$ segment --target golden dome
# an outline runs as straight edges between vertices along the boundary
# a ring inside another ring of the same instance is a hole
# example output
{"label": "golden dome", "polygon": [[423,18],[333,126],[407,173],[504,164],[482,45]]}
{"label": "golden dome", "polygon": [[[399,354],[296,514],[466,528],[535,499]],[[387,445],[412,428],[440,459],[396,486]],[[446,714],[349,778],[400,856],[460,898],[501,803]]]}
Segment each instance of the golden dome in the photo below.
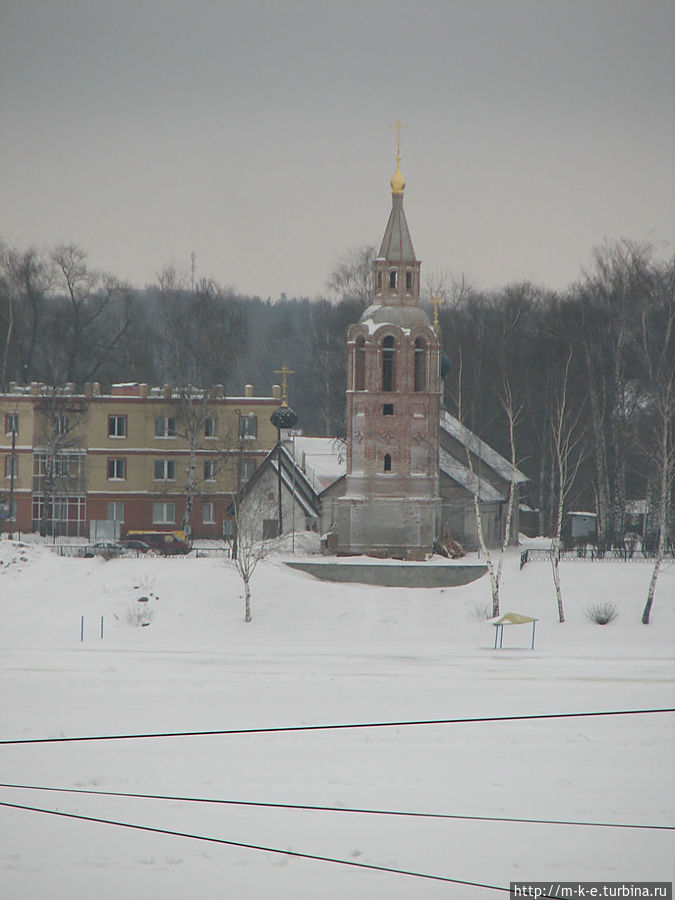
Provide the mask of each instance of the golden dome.
{"label": "golden dome", "polygon": [[397,155],[396,162],[396,170],[390,182],[392,193],[399,194],[403,193],[406,185],[405,181],[400,170],[400,156]]}

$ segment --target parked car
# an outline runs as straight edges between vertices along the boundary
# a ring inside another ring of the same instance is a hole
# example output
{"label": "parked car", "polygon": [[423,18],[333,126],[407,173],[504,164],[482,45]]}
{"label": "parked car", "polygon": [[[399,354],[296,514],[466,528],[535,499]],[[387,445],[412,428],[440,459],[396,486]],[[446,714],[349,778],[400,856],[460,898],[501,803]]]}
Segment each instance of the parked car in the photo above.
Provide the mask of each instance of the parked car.
{"label": "parked car", "polygon": [[112,541],[100,541],[85,546],[84,551],[85,558],[102,557],[108,559],[121,556],[123,549],[120,544]]}
{"label": "parked car", "polygon": [[149,554],[154,555],[155,551],[150,547],[148,543],[138,539],[126,539],[119,542],[120,545],[124,550],[136,555],[141,554]]}
{"label": "parked car", "polygon": [[169,555],[188,554],[192,547],[176,532],[151,531],[143,532],[137,531],[127,532],[125,540],[130,541],[130,540],[139,541],[147,545],[152,550],[162,555]]}

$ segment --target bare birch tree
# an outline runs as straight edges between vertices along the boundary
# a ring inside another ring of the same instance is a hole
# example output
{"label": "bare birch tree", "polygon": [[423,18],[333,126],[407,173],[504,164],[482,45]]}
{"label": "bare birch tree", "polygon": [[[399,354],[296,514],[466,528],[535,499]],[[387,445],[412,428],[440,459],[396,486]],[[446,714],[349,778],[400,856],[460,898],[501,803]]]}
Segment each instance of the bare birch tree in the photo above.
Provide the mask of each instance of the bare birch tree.
{"label": "bare birch tree", "polygon": [[492,617],[500,616],[500,591],[504,557],[510,538],[516,492],[517,467],[516,462],[516,439],[515,434],[519,411],[514,406],[513,399],[508,382],[504,382],[504,393],[502,399],[502,406],[506,416],[509,435],[510,455],[510,468],[511,474],[507,499],[506,516],[498,557],[496,563],[487,545],[481,508],[480,493],[480,473],[471,451],[471,441],[468,437],[468,432],[463,423],[461,413],[462,408],[461,387],[461,357],[460,360],[458,408],[460,413],[458,417],[464,434],[463,440],[466,450],[467,465],[471,474],[473,507],[476,523],[479,545],[485,559],[491,586],[492,606]]}
{"label": "bare birch tree", "polygon": [[655,310],[655,316],[646,311],[642,313],[641,359],[646,375],[643,379],[646,389],[642,404],[644,415],[641,429],[644,447],[654,475],[657,487],[657,525],[658,535],[654,565],[649,585],[646,601],[641,620],[643,624],[649,624],[657,583],[669,536],[669,509],[675,481],[675,371],[673,367],[673,343],[675,339],[675,302],[673,298],[675,285],[675,261],[664,274],[662,285],[666,296],[666,302],[663,310]]}
{"label": "bare birch tree", "polygon": [[563,593],[560,580],[559,561],[565,502],[576,477],[582,458],[580,447],[582,436],[579,426],[582,406],[573,414],[569,411],[568,384],[570,365],[572,361],[572,351],[570,351],[564,370],[561,387],[555,398],[550,425],[557,494],[557,505],[550,554],[553,579],[556,595],[559,623],[565,622]]}
{"label": "bare birch tree", "polygon": [[232,561],[243,583],[245,604],[244,621],[249,624],[252,620],[251,603],[251,582],[259,562],[267,556],[270,548],[270,541],[265,537],[264,522],[267,516],[267,505],[264,499],[249,495],[245,505],[240,504],[241,494],[235,500],[233,506],[236,532],[235,537],[235,546],[232,556]]}

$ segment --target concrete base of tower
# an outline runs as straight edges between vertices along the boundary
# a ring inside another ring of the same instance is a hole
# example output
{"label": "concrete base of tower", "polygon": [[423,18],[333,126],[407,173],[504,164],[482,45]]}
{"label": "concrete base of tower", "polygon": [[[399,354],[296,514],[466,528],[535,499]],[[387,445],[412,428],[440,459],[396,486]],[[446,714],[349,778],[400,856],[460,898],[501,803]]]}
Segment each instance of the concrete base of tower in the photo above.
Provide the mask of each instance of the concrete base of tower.
{"label": "concrete base of tower", "polygon": [[362,498],[345,496],[336,498],[331,510],[332,524],[331,530],[338,534],[338,554],[360,554],[367,553],[389,557],[418,558],[432,551],[434,542],[439,534],[441,518],[441,498]]}

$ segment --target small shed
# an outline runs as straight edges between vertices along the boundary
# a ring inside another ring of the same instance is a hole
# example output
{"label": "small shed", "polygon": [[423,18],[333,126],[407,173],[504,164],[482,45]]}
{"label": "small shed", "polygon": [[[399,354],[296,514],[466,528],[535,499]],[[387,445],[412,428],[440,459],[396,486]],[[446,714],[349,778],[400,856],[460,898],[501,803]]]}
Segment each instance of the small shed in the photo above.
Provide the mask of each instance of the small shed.
{"label": "small shed", "polygon": [[568,513],[569,520],[570,536],[573,540],[585,539],[592,540],[597,537],[597,514],[593,512],[581,511],[572,511]]}

